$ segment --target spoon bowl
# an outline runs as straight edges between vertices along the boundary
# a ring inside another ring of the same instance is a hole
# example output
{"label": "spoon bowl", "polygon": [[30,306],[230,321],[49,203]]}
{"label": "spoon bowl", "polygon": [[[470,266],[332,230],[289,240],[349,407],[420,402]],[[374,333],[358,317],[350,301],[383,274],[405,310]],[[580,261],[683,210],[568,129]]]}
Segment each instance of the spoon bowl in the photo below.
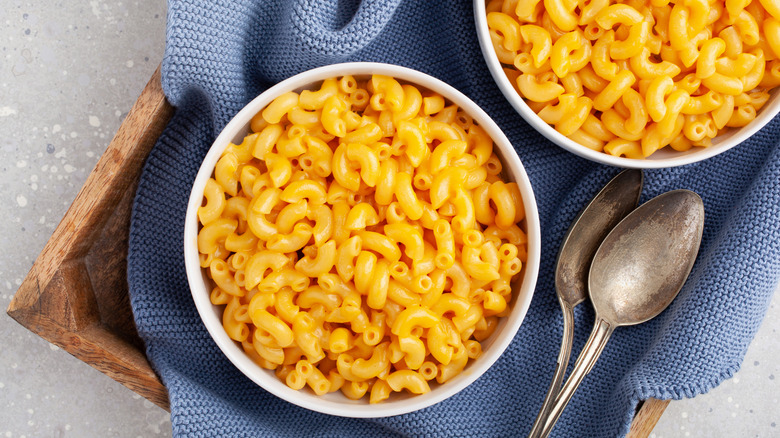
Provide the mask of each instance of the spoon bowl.
{"label": "spoon bowl", "polygon": [[682,287],[694,263],[703,231],[704,207],[700,197],[689,190],[675,190],[661,195],[640,207],[617,225],[604,240],[594,257],[589,276],[589,286],[594,307],[601,317],[617,326],[640,324],[660,314],[672,301]]}
{"label": "spoon bowl", "polygon": [[572,306],[576,306],[587,298],[588,273],[594,256],[602,241],[613,228],[637,206],[643,185],[643,172],[637,169],[628,169],[615,176],[592,200],[572,223],[564,239],[558,256],[555,277],[556,291],[563,300]]}

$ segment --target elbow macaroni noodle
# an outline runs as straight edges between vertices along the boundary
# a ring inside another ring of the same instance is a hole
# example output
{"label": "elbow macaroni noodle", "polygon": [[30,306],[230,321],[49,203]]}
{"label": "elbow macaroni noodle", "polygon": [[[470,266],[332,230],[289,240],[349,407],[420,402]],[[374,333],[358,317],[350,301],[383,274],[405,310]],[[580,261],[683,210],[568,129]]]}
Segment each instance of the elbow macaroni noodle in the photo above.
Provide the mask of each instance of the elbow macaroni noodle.
{"label": "elbow macaroni noodle", "polygon": [[569,138],[590,149],[628,158],[645,158],[667,145],[678,151],[711,146],[713,138],[730,128],[742,127],[751,122],[769,97],[768,91],[780,85],[780,0],[620,0],[546,0],[540,1],[488,0],[486,5],[488,27],[494,49],[510,82],[541,119]]}
{"label": "elbow macaroni noodle", "polygon": [[[526,213],[517,183],[502,181],[501,161],[494,155],[492,138],[466,114],[439,95],[376,74],[363,83],[350,76],[325,80],[319,89],[282,94],[251,120],[251,131],[241,143],[227,146],[205,188],[203,205],[198,209],[200,228],[197,241],[201,266],[213,282],[211,303],[224,306],[222,319],[225,330],[260,367],[272,370],[293,390],[308,387],[317,395],[339,391],[352,400],[368,397],[375,404],[402,390],[418,395],[430,391],[430,381],[444,383],[460,373],[470,360],[481,356],[481,343],[495,331],[499,319],[509,313],[512,296],[511,283],[527,261],[527,237],[522,227]],[[545,33],[528,28],[540,51],[545,51]]]}

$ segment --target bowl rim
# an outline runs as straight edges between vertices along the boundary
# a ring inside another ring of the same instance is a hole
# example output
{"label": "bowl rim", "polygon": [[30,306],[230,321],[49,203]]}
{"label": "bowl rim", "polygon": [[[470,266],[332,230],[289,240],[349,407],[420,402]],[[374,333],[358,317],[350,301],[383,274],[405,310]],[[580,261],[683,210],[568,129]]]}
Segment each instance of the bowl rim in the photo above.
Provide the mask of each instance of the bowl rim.
{"label": "bowl rim", "polygon": [[[514,339],[530,305],[538,274],[541,248],[540,229],[537,205],[527,173],[510,142],[497,125],[479,106],[453,87],[438,79],[424,73],[398,65],[368,62],[351,62],[324,66],[297,74],[271,87],[256,97],[236,114],[215,139],[200,166],[189,196],[183,237],[186,274],[192,296],[201,319],[211,337],[228,360],[257,385],[283,400],[310,410],[331,415],[356,418],[377,418],[404,414],[422,409],[440,402],[454,395],[471,384],[493,365]],[[466,369],[459,375],[426,394],[412,396],[389,403],[385,402],[371,405],[363,401],[355,403],[344,397],[344,401],[334,401],[318,396],[289,388],[268,370],[263,369],[253,362],[225,332],[215,306],[211,303],[198,256],[197,243],[198,224],[197,209],[201,204],[206,182],[211,176],[217,160],[229,143],[245,133],[251,118],[276,97],[286,91],[299,89],[328,78],[342,76],[346,74],[357,76],[384,74],[438,93],[467,112],[491,135],[509,173],[518,183],[526,211],[526,225],[528,237],[528,260],[525,265],[525,272],[510,315],[502,319],[503,328],[480,358],[470,362]]]}
{"label": "bowl rim", "polygon": [[772,120],[780,110],[780,98],[771,99],[750,123],[729,133],[727,137],[707,148],[698,148],[689,153],[681,152],[668,152],[671,156],[656,158],[635,159],[615,156],[602,152],[595,151],[561,134],[541,119],[515,90],[511,83],[504,73],[490,40],[486,14],[486,0],[473,0],[475,21],[480,48],[489,70],[499,89],[515,110],[524,120],[545,137],[560,147],[581,157],[603,164],[624,168],[650,169],[669,168],[690,164],[701,161],[722,153],[742,143]]}

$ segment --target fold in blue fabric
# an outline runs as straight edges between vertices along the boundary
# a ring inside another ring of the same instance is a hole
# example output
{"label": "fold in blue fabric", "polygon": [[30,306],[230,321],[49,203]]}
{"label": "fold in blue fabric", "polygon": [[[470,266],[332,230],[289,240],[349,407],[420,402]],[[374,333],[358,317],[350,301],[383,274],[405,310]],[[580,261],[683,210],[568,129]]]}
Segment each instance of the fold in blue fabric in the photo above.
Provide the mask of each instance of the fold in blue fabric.
{"label": "fold in blue fabric", "polygon": [[[163,65],[163,88],[177,112],[148,158],[139,183],[132,216],[128,262],[130,296],[138,331],[146,345],[148,357],[170,393],[172,429],[176,436],[522,436],[528,434],[553,373],[563,327],[553,281],[556,252],[569,225],[586,203],[619,169],[596,164],[570,154],[543,138],[510,107],[493,81],[479,50],[471,1],[441,0],[357,0],[325,1],[303,0],[170,0],[169,5],[166,50]],[[297,73],[319,66],[346,61],[373,61],[404,65],[430,74],[461,90],[492,116],[512,142],[530,177],[538,204],[542,230],[541,270],[533,301],[518,334],[506,352],[481,378],[458,394],[434,406],[406,415],[377,419],[351,419],[314,413],[276,398],[242,375],[221,353],[200,321],[186,281],[182,241],[184,218],[190,188],[202,159],[220,130],[238,110],[266,88]],[[626,434],[638,402],[647,398],[678,399],[706,392],[736,372],[769,304],[780,270],[780,121],[774,120],[743,144],[706,161],[677,168],[646,171],[643,201],[671,189],[686,188],[701,194],[706,210],[704,237],[697,261],[685,287],[667,311],[649,323],[617,330],[591,374],[585,380],[554,429],[553,436],[612,437]],[[577,306],[575,354],[581,349],[595,318],[588,304]]]}

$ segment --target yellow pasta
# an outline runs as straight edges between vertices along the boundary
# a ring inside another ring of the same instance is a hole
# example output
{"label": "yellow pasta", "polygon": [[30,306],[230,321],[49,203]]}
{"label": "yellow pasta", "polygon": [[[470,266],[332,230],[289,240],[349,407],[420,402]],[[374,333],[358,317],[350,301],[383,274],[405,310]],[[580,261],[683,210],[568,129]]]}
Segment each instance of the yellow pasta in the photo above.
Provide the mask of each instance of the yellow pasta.
{"label": "yellow pasta", "polygon": [[[222,317],[225,330],[259,366],[272,370],[289,388],[321,394],[338,391],[348,398],[378,403],[401,391],[419,395],[453,378],[482,353],[481,343],[495,330],[497,319],[512,307],[512,282],[522,271],[527,255],[523,201],[516,183],[504,181],[501,161],[493,152],[493,140],[471,117],[441,96],[383,75],[364,79],[346,76],[325,80],[318,89],[284,93],[253,118],[247,138],[226,148],[205,188],[197,243],[202,267],[213,283],[211,303],[224,307]],[[605,141],[614,137],[607,124],[593,119],[583,91],[596,82],[586,76],[566,82],[566,101],[579,110],[578,116],[562,120],[564,104],[548,107],[545,115],[573,132],[587,132]],[[513,26],[510,15],[499,11],[491,19],[505,36],[517,31],[517,39],[505,43],[504,50],[519,50],[519,45],[530,44],[535,67],[548,65],[554,45],[543,25]],[[717,114],[711,99],[691,103],[683,132],[746,122],[745,111]],[[583,51],[571,45],[560,45],[554,57],[557,69],[582,70]],[[529,85],[542,93],[564,89],[544,73],[537,78],[528,74]],[[640,123],[643,108],[634,95],[625,99],[631,127]],[[763,94],[738,95],[738,107],[766,102]]]}
{"label": "yellow pasta", "polygon": [[[612,155],[642,159],[667,146],[678,151],[710,146],[714,138],[729,129],[742,127],[751,122],[768,98],[768,91],[780,85],[780,4],[771,0],[751,2],[747,0],[644,0],[540,1],[493,0],[487,2],[487,23],[492,45],[507,77],[532,110],[563,135],[590,149]],[[763,97],[742,102],[737,98],[748,94]],[[486,217],[480,209],[478,219]]]}

